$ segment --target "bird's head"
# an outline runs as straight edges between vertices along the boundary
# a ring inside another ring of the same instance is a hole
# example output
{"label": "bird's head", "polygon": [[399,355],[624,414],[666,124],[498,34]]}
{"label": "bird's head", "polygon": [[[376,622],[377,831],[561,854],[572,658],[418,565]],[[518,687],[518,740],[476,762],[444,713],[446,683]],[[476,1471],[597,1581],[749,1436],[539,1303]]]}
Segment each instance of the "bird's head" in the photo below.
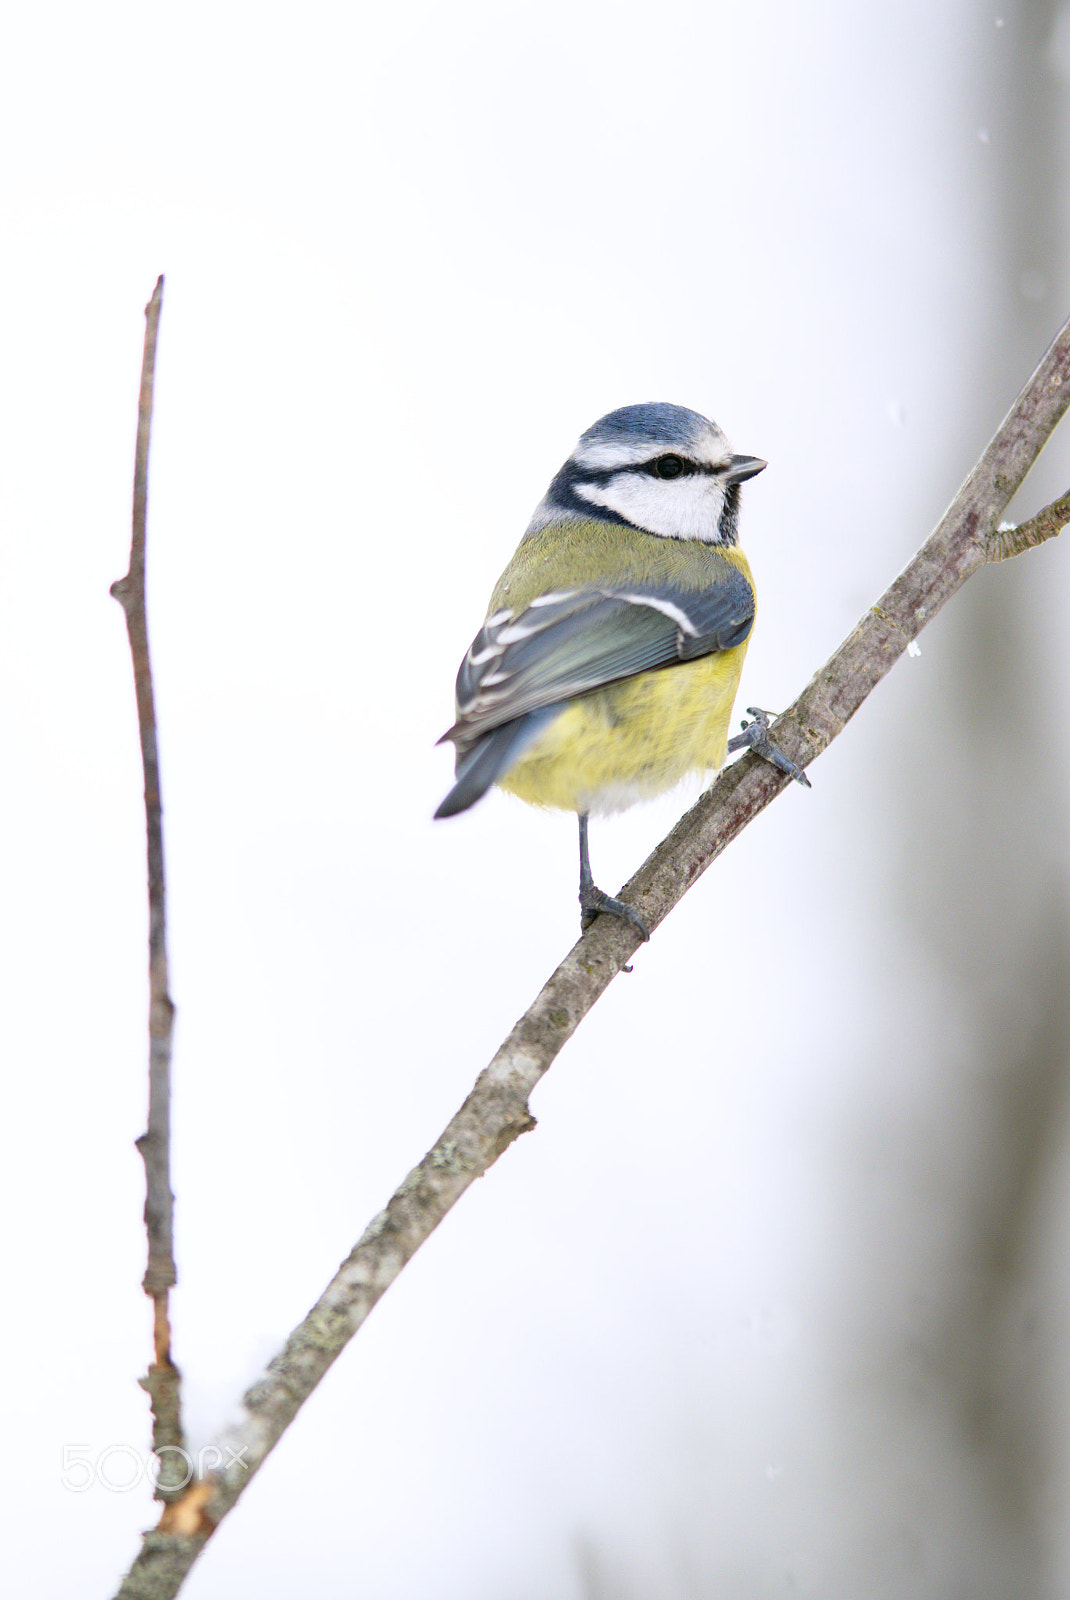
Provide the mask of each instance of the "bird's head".
{"label": "bird's head", "polygon": [[624,407],[607,414],[585,431],[536,511],[530,533],[563,515],[600,516],[620,521],[659,536],[734,545],[737,537],[739,484],[764,469],[766,461],[733,453],[720,427],[694,411],[667,403],[643,403]]}

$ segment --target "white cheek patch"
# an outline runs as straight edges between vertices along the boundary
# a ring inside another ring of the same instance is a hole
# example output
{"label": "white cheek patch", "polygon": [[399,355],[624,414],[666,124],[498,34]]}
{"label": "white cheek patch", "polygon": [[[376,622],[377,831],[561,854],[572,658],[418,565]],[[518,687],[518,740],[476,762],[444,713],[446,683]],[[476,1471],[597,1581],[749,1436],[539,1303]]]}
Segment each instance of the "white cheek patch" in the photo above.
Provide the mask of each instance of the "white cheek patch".
{"label": "white cheek patch", "polygon": [[719,523],[724,504],[724,486],[721,479],[711,474],[688,474],[674,480],[655,479],[645,474],[628,472],[619,474],[604,484],[575,483],[575,492],[589,502],[612,511],[643,530],[659,536],[697,539],[716,543],[719,538]]}

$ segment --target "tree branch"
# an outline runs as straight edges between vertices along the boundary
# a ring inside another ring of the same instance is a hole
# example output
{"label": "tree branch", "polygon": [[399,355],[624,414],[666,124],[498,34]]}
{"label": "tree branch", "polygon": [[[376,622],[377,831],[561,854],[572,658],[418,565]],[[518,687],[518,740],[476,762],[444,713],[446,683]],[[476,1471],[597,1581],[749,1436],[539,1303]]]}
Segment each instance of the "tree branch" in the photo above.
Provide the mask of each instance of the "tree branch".
{"label": "tree branch", "polygon": [[1011,558],[1058,535],[1070,521],[1070,491],[1025,523],[1020,525],[1002,524],[986,540],[986,559],[993,562]]}
{"label": "tree branch", "polygon": [[145,788],[149,905],[149,1099],[147,1131],[136,1141],[146,1170],[145,1218],[149,1254],[142,1287],[154,1304],[154,1358],[142,1383],[149,1394],[153,1416],[153,1448],[161,1465],[156,1494],[163,1499],[178,1493],[186,1481],[179,1374],[170,1357],[169,1292],[176,1282],[173,1242],[173,1197],[170,1185],[170,1081],[173,1008],[168,992],[162,815],[154,698],[147,630],[145,588],[148,475],[157,337],[164,283],[161,275],[146,309],[146,324],[139,400],[129,572],[110,587],[124,610],[132,656]]}
{"label": "tree branch", "polygon": [[[221,1468],[164,1515],[171,1531],[150,1533],[119,1594],[124,1598],[173,1596],[214,1527],[225,1516],[311,1392],[399,1272],[475,1178],[483,1174],[517,1136],[535,1126],[527,1104],[532,1090],[593,1005],[640,943],[635,929],[620,919],[601,916],[570,952],[496,1054],[440,1138],[366,1230],[324,1293],[244,1398],[245,1419],[217,1441]],[[1013,552],[991,542],[999,518],[1070,402],[1070,322],[1066,323],[931,537],[775,726],[776,743],[804,768],[827,747],[919,632],[967,578],[988,560]],[[767,763],[750,754],[726,770],[651,855],[622,892],[653,930],[728,844],[790,781]],[[1061,502],[1025,525],[1032,531],[1019,548],[1059,531]]]}

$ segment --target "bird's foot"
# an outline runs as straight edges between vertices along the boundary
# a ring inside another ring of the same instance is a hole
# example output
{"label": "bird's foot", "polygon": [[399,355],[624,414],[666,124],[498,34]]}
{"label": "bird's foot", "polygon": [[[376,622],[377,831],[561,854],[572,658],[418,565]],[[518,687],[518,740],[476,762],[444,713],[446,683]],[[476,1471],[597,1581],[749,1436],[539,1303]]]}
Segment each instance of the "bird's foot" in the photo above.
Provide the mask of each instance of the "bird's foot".
{"label": "bird's foot", "polygon": [[786,756],[769,737],[770,714],[756,707],[748,707],[747,712],[755,721],[740,723],[743,731],[728,741],[728,752],[749,748],[762,758],[768,761],[791,778],[807,787],[811,787],[810,781],[801,767]]}
{"label": "bird's foot", "polygon": [[579,897],[581,909],[581,932],[585,933],[591,926],[599,914],[604,913],[615,915],[632,924],[639,932],[644,941],[649,941],[649,932],[644,921],[633,909],[620,900],[607,894],[592,883],[581,888]]}

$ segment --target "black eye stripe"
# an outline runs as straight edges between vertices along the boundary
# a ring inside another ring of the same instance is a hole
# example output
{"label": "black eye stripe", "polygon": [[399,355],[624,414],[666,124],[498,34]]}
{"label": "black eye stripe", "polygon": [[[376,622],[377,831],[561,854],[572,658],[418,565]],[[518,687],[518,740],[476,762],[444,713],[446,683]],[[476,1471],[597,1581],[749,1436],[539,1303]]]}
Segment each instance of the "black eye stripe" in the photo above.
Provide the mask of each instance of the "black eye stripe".
{"label": "black eye stripe", "polygon": [[[603,467],[585,466],[570,459],[562,466],[551,485],[547,495],[559,508],[577,511],[586,516],[591,514],[591,502],[584,496],[577,496],[577,490],[582,486],[608,488],[617,479],[634,475],[657,477],[653,464],[671,454],[682,461],[685,470],[678,476],[698,475],[720,477],[730,466],[729,460],[716,464],[695,461],[677,452],[663,450],[657,457]],[[619,514],[602,507],[597,513],[601,518],[629,525]]]}
{"label": "black eye stripe", "polygon": [[[687,475],[699,475],[720,476],[728,469],[728,462],[715,465],[695,461],[675,453],[667,453],[654,458],[644,463],[637,463],[632,467],[617,469],[617,471],[641,471],[667,481]],[[667,472],[660,470],[668,462],[679,463],[678,469]]]}
{"label": "black eye stripe", "polygon": [[[619,477],[631,474],[646,474],[657,476],[654,470],[655,463],[665,457],[658,457],[651,460],[622,464],[607,468],[586,468],[573,464],[568,475],[571,481],[606,485]],[[691,475],[721,476],[727,469],[728,464],[712,465],[682,458],[685,470],[678,476]]]}

